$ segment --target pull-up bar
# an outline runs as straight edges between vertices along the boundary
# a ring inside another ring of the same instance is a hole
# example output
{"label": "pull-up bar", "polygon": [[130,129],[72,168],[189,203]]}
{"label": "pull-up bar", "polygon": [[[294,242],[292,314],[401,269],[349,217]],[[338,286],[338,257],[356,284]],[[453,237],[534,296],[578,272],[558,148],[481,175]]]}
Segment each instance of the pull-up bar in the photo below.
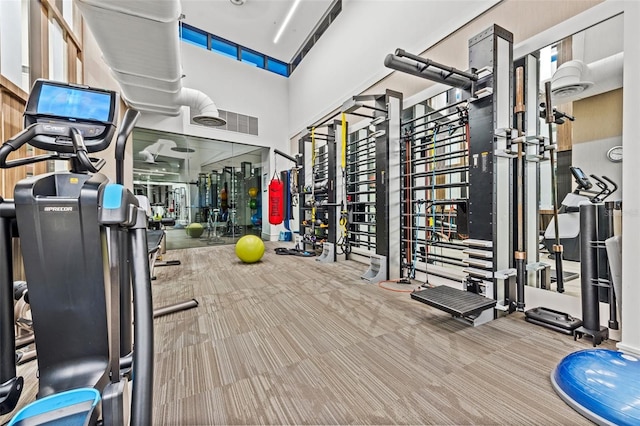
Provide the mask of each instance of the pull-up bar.
{"label": "pull-up bar", "polygon": [[277,149],[274,149],[274,153],[283,157],[297,164],[298,166],[298,159],[294,157],[288,155]]}

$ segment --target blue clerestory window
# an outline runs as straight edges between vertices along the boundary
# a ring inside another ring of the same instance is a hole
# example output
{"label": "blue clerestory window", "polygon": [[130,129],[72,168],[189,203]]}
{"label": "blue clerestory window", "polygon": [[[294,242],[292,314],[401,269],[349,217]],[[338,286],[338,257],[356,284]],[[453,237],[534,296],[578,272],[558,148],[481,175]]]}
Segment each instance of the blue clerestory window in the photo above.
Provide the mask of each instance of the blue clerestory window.
{"label": "blue clerestory window", "polygon": [[183,41],[201,47],[230,58],[267,70],[285,77],[289,77],[289,71],[290,67],[287,63],[280,61],[222,38],[183,23],[180,26],[180,36]]}

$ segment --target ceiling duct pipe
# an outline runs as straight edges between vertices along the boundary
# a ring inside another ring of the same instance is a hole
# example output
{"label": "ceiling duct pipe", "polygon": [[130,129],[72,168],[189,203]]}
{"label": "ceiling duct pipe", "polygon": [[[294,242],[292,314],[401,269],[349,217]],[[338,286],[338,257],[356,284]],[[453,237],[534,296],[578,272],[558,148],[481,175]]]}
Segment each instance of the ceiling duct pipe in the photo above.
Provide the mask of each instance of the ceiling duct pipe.
{"label": "ceiling duct pipe", "polygon": [[102,56],[120,86],[122,98],[131,106],[142,112],[148,112],[172,116],[180,115],[183,104],[189,106],[192,110],[195,122],[206,126],[217,126],[224,125],[212,100],[205,94],[192,89],[183,88],[179,33],[178,28],[181,17],[181,6],[179,0],[138,0],[134,1],[112,0],[74,0],[102,51]]}
{"label": "ceiling duct pipe", "polygon": [[624,54],[621,52],[585,65],[584,61],[576,60],[572,60],[564,63],[557,69],[552,78],[551,90],[554,100],[564,103],[574,101],[593,96],[622,87],[623,81],[623,76]]}
{"label": "ceiling duct pipe", "polygon": [[220,118],[218,109],[212,100],[207,95],[200,91],[189,88],[182,88],[178,98],[178,103],[190,107],[194,113],[193,117],[193,121],[200,125],[209,126],[223,126],[226,124],[226,120]]}
{"label": "ceiling duct pipe", "polygon": [[[415,60],[416,56],[406,53],[401,49],[397,49],[395,54],[391,54],[387,55],[384,61],[384,65],[389,68],[450,86],[466,90],[470,89],[473,81],[477,80],[477,76],[451,67],[446,67],[427,59],[418,57],[420,60]],[[436,71],[428,69],[430,66],[439,69]]]}

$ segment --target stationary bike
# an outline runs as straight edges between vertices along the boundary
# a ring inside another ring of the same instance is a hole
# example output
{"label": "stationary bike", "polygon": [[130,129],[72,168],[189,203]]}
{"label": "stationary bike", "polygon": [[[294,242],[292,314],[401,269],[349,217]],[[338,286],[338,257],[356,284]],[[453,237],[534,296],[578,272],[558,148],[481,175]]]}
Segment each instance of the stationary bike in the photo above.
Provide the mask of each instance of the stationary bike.
{"label": "stationary bike", "polygon": [[[0,414],[8,414],[17,405],[23,386],[23,378],[16,376],[13,295],[12,238],[19,237],[26,275],[38,364],[39,386],[37,400],[16,413],[8,425],[56,424],[149,425],[152,421],[153,360],[153,316],[146,234],[146,213],[133,194],[121,185],[109,183],[107,177],[97,172],[105,163],[104,159],[91,158],[89,154],[106,150],[116,133],[119,97],[115,92],[69,84],[38,80],[32,88],[24,114],[25,129],[0,147],[0,168],[9,168],[50,160],[69,160],[71,171],[50,173],[26,178],[16,184],[13,200],[0,200]],[[116,144],[122,151],[138,114],[129,109],[124,117]],[[27,144],[50,153],[8,160],[10,154]],[[122,173],[122,164],[118,164],[118,174]]]}
{"label": "stationary bike", "polygon": [[[617,184],[605,176],[599,177],[595,175],[590,175],[595,181],[599,191],[592,190],[593,184],[580,168],[576,167],[570,167],[571,172],[577,185],[576,190],[564,197],[558,216],[558,221],[560,242],[563,247],[563,259],[573,261],[580,261],[581,252],[580,249],[580,221],[579,204],[585,201],[588,201],[594,204],[602,202],[617,190]],[[543,243],[549,253],[553,252],[552,248],[555,243],[554,219],[552,219],[545,230]]]}

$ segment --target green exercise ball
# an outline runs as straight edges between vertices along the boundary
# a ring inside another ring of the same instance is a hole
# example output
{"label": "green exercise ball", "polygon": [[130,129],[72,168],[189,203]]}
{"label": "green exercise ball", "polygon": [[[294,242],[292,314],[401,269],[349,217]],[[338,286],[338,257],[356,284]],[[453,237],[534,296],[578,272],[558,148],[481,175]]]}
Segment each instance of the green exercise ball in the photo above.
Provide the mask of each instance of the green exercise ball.
{"label": "green exercise ball", "polygon": [[245,263],[254,263],[260,260],[264,254],[265,248],[263,241],[258,237],[254,235],[246,235],[239,239],[235,247],[235,251],[238,258]]}
{"label": "green exercise ball", "polygon": [[187,235],[193,238],[200,238],[204,231],[204,227],[199,223],[191,223],[185,228]]}
{"label": "green exercise ball", "polygon": [[249,208],[252,210],[256,210],[257,208],[257,200],[255,199],[251,199],[249,202]]}

